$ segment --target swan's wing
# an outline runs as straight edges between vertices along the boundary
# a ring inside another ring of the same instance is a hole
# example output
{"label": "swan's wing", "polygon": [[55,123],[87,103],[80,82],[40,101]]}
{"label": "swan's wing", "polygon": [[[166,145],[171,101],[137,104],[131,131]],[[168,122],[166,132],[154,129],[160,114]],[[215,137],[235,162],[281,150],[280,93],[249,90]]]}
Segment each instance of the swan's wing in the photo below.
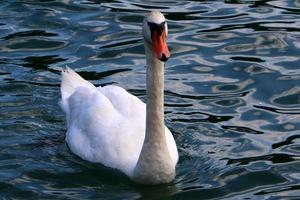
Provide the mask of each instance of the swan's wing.
{"label": "swan's wing", "polygon": [[122,88],[116,86],[96,87],[82,78],[71,69],[62,72],[61,94],[62,93],[61,105],[67,116],[67,120],[68,128],[66,136],[66,140],[72,152],[84,159],[93,162],[100,162],[106,166],[119,169],[129,175],[135,167],[144,139],[145,125],[145,104]]}
{"label": "swan's wing", "polygon": [[[66,140],[72,152],[84,159],[93,162],[99,162],[109,167],[118,169],[124,172],[128,175],[132,173],[140,153],[144,138],[145,126],[145,118],[143,113],[136,110],[135,115],[129,113],[125,115],[123,111],[134,105],[134,101],[131,96],[127,96],[126,91],[118,96],[114,98],[114,103],[98,89],[90,89],[82,87],[78,87],[68,100],[69,108],[69,116],[67,113],[68,125],[68,129],[66,137]],[[115,91],[110,92],[106,91],[106,94],[110,94],[110,98],[112,98]],[[123,106],[128,108],[119,110],[118,108]],[[140,104],[141,102],[136,103]]]}
{"label": "swan's wing", "polygon": [[145,115],[146,111],[146,106],[140,99],[126,91],[126,90],[118,86],[110,85],[97,89],[100,91],[110,100],[116,110],[120,113],[125,117],[133,118],[134,117],[141,117],[141,115]]}
{"label": "swan's wing", "polygon": [[165,132],[167,144],[170,155],[172,160],[174,164],[174,167],[178,161],[179,158],[178,153],[177,147],[173,136],[170,130],[165,126]]}
{"label": "swan's wing", "polygon": [[72,152],[78,155],[83,159],[94,162],[101,162],[106,165],[109,166],[105,161],[113,158],[111,151],[114,151],[116,142],[114,143],[116,135],[114,129],[120,125],[120,117],[108,99],[100,92],[95,89],[90,89],[83,87],[78,87],[75,91],[67,100],[69,107],[69,113],[67,113],[68,129],[66,136],[66,140]]}

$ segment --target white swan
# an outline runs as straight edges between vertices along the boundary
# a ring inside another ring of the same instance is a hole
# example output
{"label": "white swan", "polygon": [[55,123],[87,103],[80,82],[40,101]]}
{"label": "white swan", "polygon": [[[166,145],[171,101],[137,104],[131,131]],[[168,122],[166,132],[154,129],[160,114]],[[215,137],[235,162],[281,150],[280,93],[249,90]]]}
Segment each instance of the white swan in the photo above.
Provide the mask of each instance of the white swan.
{"label": "white swan", "polygon": [[170,54],[166,42],[167,31],[168,31],[164,16],[159,11],[153,11],[146,16],[143,23],[143,32],[147,66],[147,106],[139,99],[118,86],[113,86],[97,87],[82,78],[72,70],[68,68],[62,72],[61,93],[61,106],[66,114],[68,129],[66,135],[66,141],[71,151],[83,159],[92,162],[101,163],[106,166],[117,169],[123,172],[134,181],[145,184],[157,184],[170,182],[175,177],[175,167],[178,160],[178,154],[176,144],[172,135],[168,128],[164,124],[164,100],[163,96],[164,80],[164,62],[169,58]]}

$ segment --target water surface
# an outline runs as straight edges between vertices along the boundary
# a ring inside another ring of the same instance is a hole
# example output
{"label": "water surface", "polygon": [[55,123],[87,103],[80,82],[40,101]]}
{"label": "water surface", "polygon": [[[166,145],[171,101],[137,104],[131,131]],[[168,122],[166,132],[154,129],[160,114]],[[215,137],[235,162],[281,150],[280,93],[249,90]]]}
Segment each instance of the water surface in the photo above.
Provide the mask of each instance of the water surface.
{"label": "water surface", "polygon": [[[184,199],[297,199],[300,195],[300,67],[299,55],[300,51],[300,0],[262,0],[188,1],[111,1],[82,0],[72,1],[11,1],[1,2],[0,9],[0,193],[1,198],[17,199],[21,198],[100,199]],[[59,70],[67,65],[97,86],[111,84],[120,85],[145,101],[145,63],[141,27],[143,16],[151,9],[160,9],[168,19],[169,31],[168,41],[172,56],[165,66],[165,105],[166,123],[174,135],[180,154],[176,179],[168,185],[148,187],[135,185],[124,176],[98,165],[85,162],[71,153],[64,140],[66,128],[65,116],[58,105],[60,77]]]}

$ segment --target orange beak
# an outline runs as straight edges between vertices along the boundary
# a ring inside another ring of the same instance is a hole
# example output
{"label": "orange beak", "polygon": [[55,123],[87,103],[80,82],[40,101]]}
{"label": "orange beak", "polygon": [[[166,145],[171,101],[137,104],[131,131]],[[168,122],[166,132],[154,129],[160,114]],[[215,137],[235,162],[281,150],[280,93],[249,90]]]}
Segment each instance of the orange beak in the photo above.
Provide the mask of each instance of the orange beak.
{"label": "orange beak", "polygon": [[164,30],[160,36],[156,31],[153,31],[152,34],[152,41],[155,53],[156,53],[157,58],[163,62],[165,62],[169,59],[170,55],[170,53],[167,46],[166,39],[166,34]]}

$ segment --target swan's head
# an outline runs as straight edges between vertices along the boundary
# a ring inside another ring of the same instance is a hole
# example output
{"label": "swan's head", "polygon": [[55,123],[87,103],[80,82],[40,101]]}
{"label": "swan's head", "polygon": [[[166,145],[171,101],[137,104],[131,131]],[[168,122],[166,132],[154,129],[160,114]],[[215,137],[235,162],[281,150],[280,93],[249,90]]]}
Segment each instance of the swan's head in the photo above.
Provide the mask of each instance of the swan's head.
{"label": "swan's head", "polygon": [[170,55],[166,41],[166,37],[168,33],[168,29],[166,21],[164,15],[158,11],[153,11],[149,13],[148,14],[144,20],[143,27],[143,35],[146,42],[152,46],[154,51],[157,58],[163,62],[167,61],[169,59]]}

